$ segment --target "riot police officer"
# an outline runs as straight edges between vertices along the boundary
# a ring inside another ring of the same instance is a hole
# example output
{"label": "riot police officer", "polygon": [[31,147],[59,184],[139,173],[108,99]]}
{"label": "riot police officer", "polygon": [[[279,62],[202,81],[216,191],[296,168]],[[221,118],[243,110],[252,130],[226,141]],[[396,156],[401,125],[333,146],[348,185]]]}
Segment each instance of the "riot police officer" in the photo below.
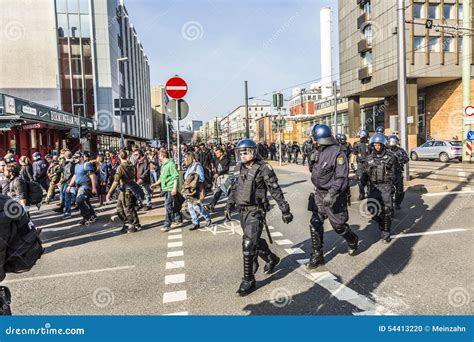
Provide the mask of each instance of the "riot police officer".
{"label": "riot police officer", "polygon": [[[336,136],[336,140],[339,144],[341,148],[341,149],[345,154],[347,158],[348,162],[349,162],[351,154],[352,154],[352,148],[351,144],[347,141],[347,137],[346,135],[342,133],[338,133]],[[350,207],[351,203],[351,200],[350,183],[347,189],[347,203]]]}
{"label": "riot police officer", "polygon": [[395,170],[394,182],[395,190],[395,209],[399,210],[404,197],[404,189],[403,180],[404,164],[408,163],[409,159],[408,155],[404,149],[399,146],[399,138],[395,135],[391,135],[388,140],[388,144],[389,148],[396,158],[398,163],[397,167]]}
{"label": "riot police officer", "polygon": [[312,269],[317,268],[325,263],[323,252],[323,237],[324,231],[323,224],[326,217],[335,231],[347,241],[350,255],[355,255],[358,248],[358,239],[357,235],[353,233],[347,223],[348,217],[346,190],[348,186],[348,163],[346,155],[341,149],[332,135],[331,130],[328,126],[319,124],[313,127],[313,138],[318,145],[314,153],[311,179],[315,187],[315,192],[310,196],[308,209],[312,211],[312,215],[310,223],[310,229],[312,248],[312,253],[307,268]]}
{"label": "riot police officer", "polygon": [[368,178],[367,174],[365,170],[365,164],[367,160],[367,156],[369,153],[369,146],[368,141],[369,135],[367,130],[362,130],[357,134],[360,139],[358,142],[354,143],[353,150],[353,154],[355,155],[357,164],[356,174],[358,179],[359,195],[359,200],[363,200],[365,197],[365,187],[367,186]]}
{"label": "riot police officer", "polygon": [[313,153],[314,145],[311,139],[311,137],[307,137],[309,138],[304,142],[302,150],[303,154],[303,159],[302,163],[304,167],[305,164],[305,161],[308,160],[308,165],[310,161],[310,155]]}
{"label": "riot police officer", "polygon": [[378,126],[375,131],[377,133],[384,135],[385,130],[383,126]]}
{"label": "riot police officer", "polygon": [[367,207],[372,215],[374,220],[379,224],[379,228],[382,232],[381,239],[383,243],[388,243],[391,241],[390,234],[393,204],[392,197],[392,186],[394,179],[397,160],[393,153],[386,148],[386,139],[383,134],[376,133],[370,140],[372,151],[367,158],[366,168],[369,178],[369,190]]}
{"label": "riot police officer", "polygon": [[280,262],[280,258],[270,251],[267,243],[261,236],[263,228],[266,224],[265,219],[265,213],[268,209],[267,190],[277,203],[283,215],[283,222],[290,223],[293,219],[289,204],[285,199],[274,171],[271,166],[264,162],[258,154],[256,143],[250,139],[242,139],[236,147],[236,159],[238,163],[235,168],[234,182],[229,195],[229,199],[226,209],[226,218],[230,217],[230,211],[235,205],[241,214],[240,221],[243,232],[243,251],[244,277],[237,292],[240,296],[244,296],[252,292],[255,288],[255,280],[254,275],[258,268],[257,259],[259,255],[265,262],[264,273],[271,274],[276,265]]}

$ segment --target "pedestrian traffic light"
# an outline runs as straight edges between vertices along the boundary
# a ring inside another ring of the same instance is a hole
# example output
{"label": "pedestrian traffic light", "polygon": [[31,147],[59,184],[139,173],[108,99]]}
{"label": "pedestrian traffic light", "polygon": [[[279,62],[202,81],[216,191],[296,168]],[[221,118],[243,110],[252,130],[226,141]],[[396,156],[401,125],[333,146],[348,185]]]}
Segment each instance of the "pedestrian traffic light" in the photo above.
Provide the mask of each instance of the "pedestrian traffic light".
{"label": "pedestrian traffic light", "polygon": [[275,93],[274,95],[273,93],[273,106],[278,109],[282,108],[284,104],[283,94],[279,93]]}

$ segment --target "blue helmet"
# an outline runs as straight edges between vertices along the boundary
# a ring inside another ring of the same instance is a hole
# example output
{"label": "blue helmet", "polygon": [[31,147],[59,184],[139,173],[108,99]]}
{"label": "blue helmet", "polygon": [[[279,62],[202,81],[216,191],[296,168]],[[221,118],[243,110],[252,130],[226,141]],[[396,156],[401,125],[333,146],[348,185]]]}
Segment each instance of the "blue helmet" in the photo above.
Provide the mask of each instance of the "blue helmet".
{"label": "blue helmet", "polygon": [[384,134],[385,130],[383,126],[378,126],[376,129],[376,133]]}
{"label": "blue helmet", "polygon": [[385,146],[387,142],[387,141],[386,137],[383,134],[379,133],[375,133],[370,139],[369,143],[372,145],[376,143],[379,143],[383,145],[381,146]]}
{"label": "blue helmet", "polygon": [[314,141],[320,145],[332,145],[336,144],[336,141],[332,135],[331,129],[326,125],[322,124],[318,124],[313,127],[312,132],[313,137]]}
{"label": "blue helmet", "polygon": [[358,133],[358,137],[361,138],[367,138],[369,137],[369,133],[368,130],[364,129],[362,131],[361,129]]}
{"label": "blue helmet", "polygon": [[339,134],[340,136],[340,142],[346,142],[347,140],[347,136],[345,134],[341,133]]}
{"label": "blue helmet", "polygon": [[[242,162],[246,163],[253,160],[257,157],[257,144],[251,139],[242,139],[237,145],[235,148],[236,160],[238,162]],[[250,158],[245,158],[246,160],[241,159],[241,154],[246,155],[250,154]]]}
{"label": "blue helmet", "polygon": [[341,141],[341,135],[343,134],[339,133],[337,135],[336,133],[335,139],[336,137],[336,141],[340,143]]}
{"label": "blue helmet", "polygon": [[394,135],[390,135],[388,139],[388,145],[392,147],[400,145],[399,144],[399,140],[398,136]]}

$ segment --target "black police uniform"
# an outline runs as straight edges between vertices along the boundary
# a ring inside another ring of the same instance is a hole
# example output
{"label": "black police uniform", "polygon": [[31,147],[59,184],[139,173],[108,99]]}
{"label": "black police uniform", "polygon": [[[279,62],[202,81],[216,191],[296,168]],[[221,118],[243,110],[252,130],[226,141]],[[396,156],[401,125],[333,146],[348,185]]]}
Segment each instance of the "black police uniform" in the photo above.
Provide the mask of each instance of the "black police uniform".
{"label": "black police uniform", "polygon": [[307,159],[309,164],[310,162],[310,157],[313,152],[314,148],[314,146],[311,140],[308,140],[304,142],[303,147],[303,159],[302,164],[305,165],[305,162]]}
{"label": "black police uniform", "polygon": [[395,207],[399,210],[404,197],[404,189],[403,180],[404,164],[408,163],[409,159],[408,155],[404,149],[398,146],[394,146],[389,149],[395,155],[397,162],[397,167],[395,168],[395,172],[393,184],[395,188]]}
{"label": "black police uniform", "polygon": [[381,239],[385,242],[390,242],[390,232],[392,217],[393,202],[392,199],[392,185],[394,180],[397,161],[393,153],[383,146],[380,152],[373,151],[367,158],[366,168],[369,178],[369,190],[367,207],[374,219],[379,225],[379,227],[382,232]]}
{"label": "black police uniform", "polygon": [[[312,211],[312,215],[310,223],[310,228],[312,248],[312,254],[307,268],[315,268],[324,264],[323,251],[324,220],[327,218],[334,230],[346,240],[349,246],[350,253],[354,255],[358,244],[358,237],[351,230],[347,223],[348,216],[346,190],[348,186],[348,163],[346,155],[337,144],[323,146],[325,145],[318,146],[313,155],[312,162],[312,171],[311,180],[315,187],[315,192],[310,197],[309,205],[308,209]],[[331,199],[331,204],[324,206],[325,197]]]}
{"label": "black police uniform", "polygon": [[365,164],[367,160],[367,156],[369,153],[369,146],[367,141],[362,141],[362,140],[355,143],[353,147],[353,152],[356,157],[357,165],[356,174],[358,179],[359,193],[359,200],[365,198],[365,188],[368,182],[368,176],[365,170],[366,170]]}
{"label": "black police uniform", "polygon": [[[348,161],[349,162],[351,154],[352,154],[352,147],[350,143],[346,141],[344,141],[340,143],[341,150],[344,152]],[[348,185],[347,188],[347,203],[350,207],[351,203],[351,196],[350,185]]]}
{"label": "black police uniform", "polygon": [[254,275],[258,268],[257,256],[260,256],[266,263],[264,270],[267,273],[271,273],[280,260],[276,255],[272,253],[266,241],[261,237],[265,221],[265,213],[268,208],[267,189],[284,215],[291,215],[289,206],[278,183],[278,180],[273,168],[258,157],[249,167],[244,164],[237,165],[235,169],[234,182],[229,197],[227,208],[237,206],[241,214],[240,223],[243,230],[243,240],[244,278],[238,293],[242,295],[248,294],[255,286]]}

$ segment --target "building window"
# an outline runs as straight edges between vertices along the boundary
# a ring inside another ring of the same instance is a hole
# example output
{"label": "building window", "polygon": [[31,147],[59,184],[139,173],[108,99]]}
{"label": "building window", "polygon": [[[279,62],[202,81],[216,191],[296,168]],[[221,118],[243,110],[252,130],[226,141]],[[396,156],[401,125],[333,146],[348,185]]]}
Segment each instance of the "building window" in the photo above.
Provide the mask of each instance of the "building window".
{"label": "building window", "polygon": [[428,18],[435,19],[439,19],[439,5],[437,4],[429,4],[428,11]]}
{"label": "building window", "polygon": [[79,4],[78,0],[69,0],[67,1],[68,11],[70,13],[79,13]]}
{"label": "building window", "polygon": [[89,1],[87,0],[79,0],[79,5],[80,13],[84,14],[88,14],[89,12]]}
{"label": "building window", "polygon": [[443,18],[446,19],[454,19],[454,5],[452,4],[444,4],[443,9]]}
{"label": "building window", "polygon": [[363,11],[367,14],[367,18],[370,19],[371,11],[371,6],[370,1],[368,1],[364,4],[363,9]]}
{"label": "building window", "polygon": [[414,3],[413,6],[413,17],[419,19],[424,18],[424,4],[422,3]]}
{"label": "building window", "polygon": [[371,45],[372,43],[372,27],[371,25],[367,25],[364,29],[363,33],[368,45]]}
{"label": "building window", "polygon": [[56,0],[56,12],[59,13],[67,13],[67,4],[66,0]]}
{"label": "building window", "polygon": [[414,36],[413,39],[413,45],[415,52],[424,52],[425,50],[425,45],[426,45],[424,36]]}
{"label": "building window", "polygon": [[376,127],[380,126],[384,126],[384,104],[379,104],[381,105],[376,105],[365,108],[361,110],[361,120],[363,123],[363,128],[371,131],[375,131]]}
{"label": "building window", "polygon": [[463,9],[462,4],[459,4],[458,7],[458,18],[459,20],[463,20]]}
{"label": "building window", "polygon": [[454,38],[450,37],[445,37],[443,41],[443,51],[448,52],[454,52],[454,42],[455,42]]}
{"label": "building window", "polygon": [[418,130],[420,135],[425,135],[426,133],[425,111],[425,97],[425,95],[418,96],[417,106],[418,112]]}
{"label": "building window", "polygon": [[429,37],[429,51],[432,52],[440,52],[440,37]]}
{"label": "building window", "polygon": [[371,51],[367,51],[362,54],[363,61],[363,65],[366,66],[371,66],[372,64],[372,53]]}

